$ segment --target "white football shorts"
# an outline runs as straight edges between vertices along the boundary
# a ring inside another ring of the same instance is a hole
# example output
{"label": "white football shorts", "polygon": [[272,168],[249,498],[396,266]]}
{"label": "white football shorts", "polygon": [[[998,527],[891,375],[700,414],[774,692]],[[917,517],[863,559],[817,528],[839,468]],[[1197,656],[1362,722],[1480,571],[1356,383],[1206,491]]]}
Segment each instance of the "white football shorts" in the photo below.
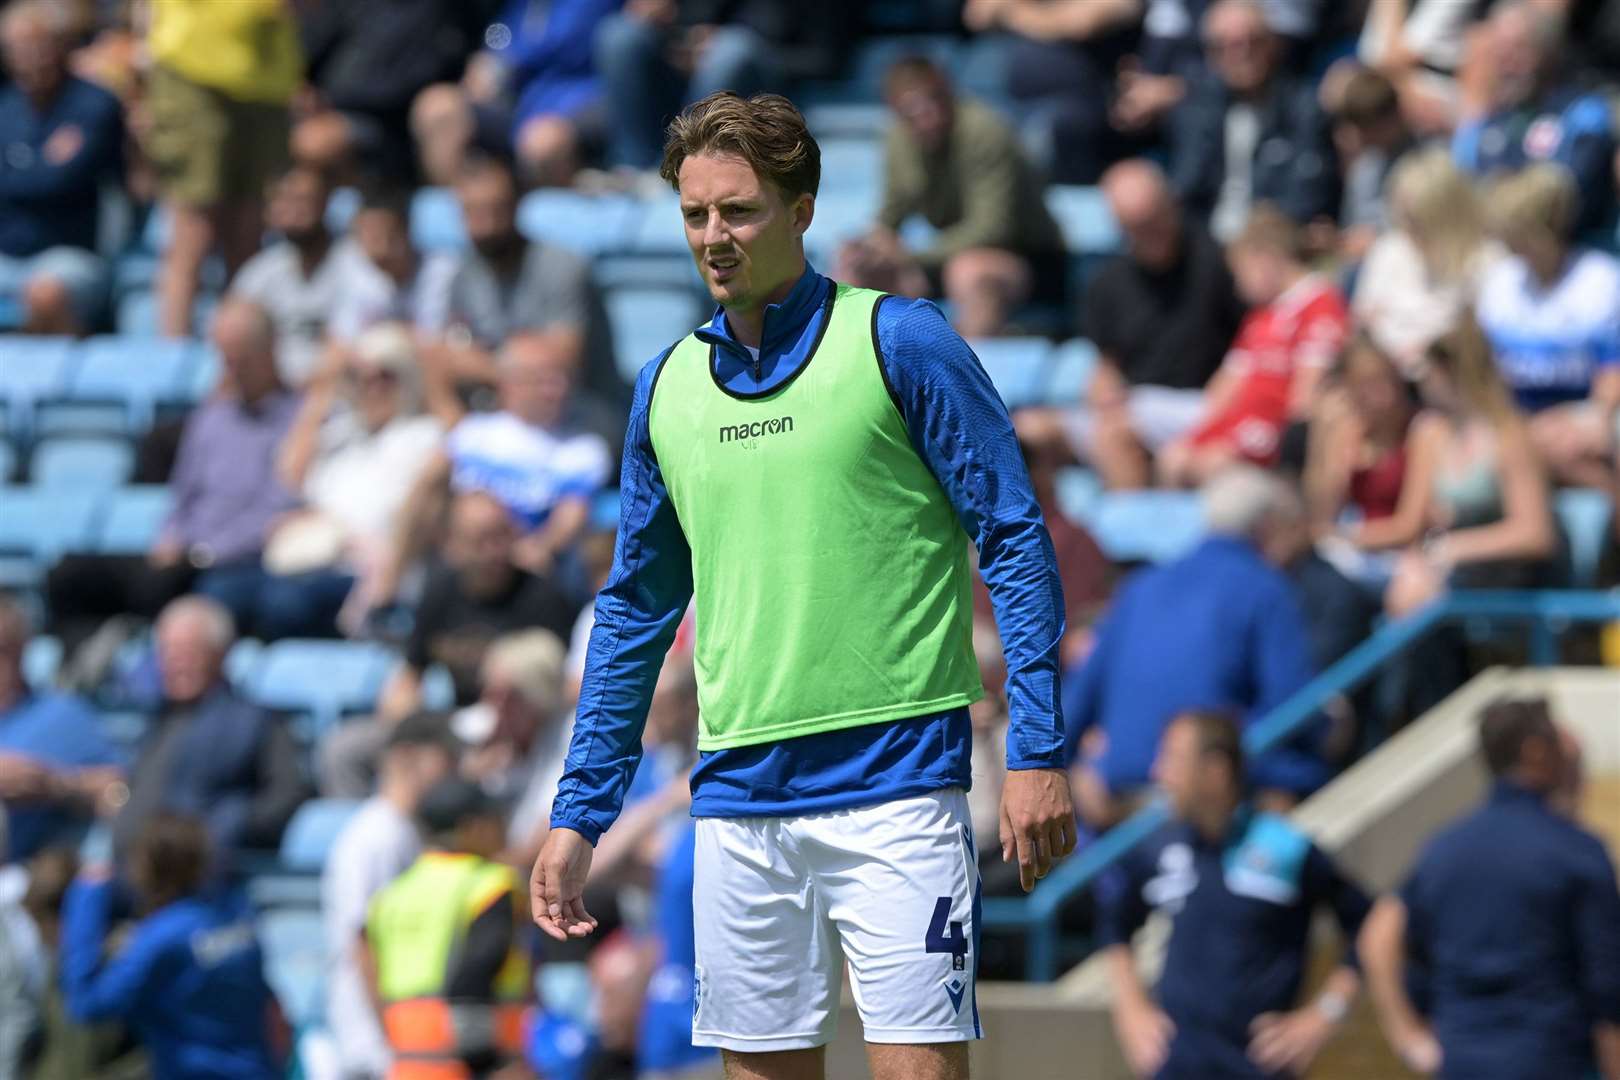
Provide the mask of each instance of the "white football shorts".
{"label": "white football shorts", "polygon": [[697,821],[694,899],[696,957],[693,1044],[743,1052],[769,1052],[824,1046],[835,1034],[845,963],[867,1042],[921,1044],[981,1038],[975,995],[979,924],[979,879],[965,792],[957,787],[876,805],[794,817],[703,818]]}

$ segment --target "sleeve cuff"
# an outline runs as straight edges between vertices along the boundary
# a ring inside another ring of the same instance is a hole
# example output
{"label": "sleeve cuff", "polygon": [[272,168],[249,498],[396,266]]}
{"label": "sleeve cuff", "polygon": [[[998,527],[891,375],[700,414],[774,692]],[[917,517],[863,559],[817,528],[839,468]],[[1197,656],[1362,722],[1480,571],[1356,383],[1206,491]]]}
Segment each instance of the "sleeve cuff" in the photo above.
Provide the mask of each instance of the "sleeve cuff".
{"label": "sleeve cuff", "polygon": [[605,830],[592,821],[566,814],[552,816],[549,827],[553,829],[565,828],[576,832],[583,836],[594,848]]}

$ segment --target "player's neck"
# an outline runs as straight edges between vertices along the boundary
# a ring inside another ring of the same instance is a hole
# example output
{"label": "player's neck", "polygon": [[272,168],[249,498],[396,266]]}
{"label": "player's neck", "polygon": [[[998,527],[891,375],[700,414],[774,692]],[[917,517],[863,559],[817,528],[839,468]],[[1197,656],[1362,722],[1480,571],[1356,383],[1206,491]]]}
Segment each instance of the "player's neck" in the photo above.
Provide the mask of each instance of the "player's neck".
{"label": "player's neck", "polygon": [[750,348],[758,349],[762,347],[764,325],[766,312],[770,306],[783,303],[792,292],[805,272],[806,264],[801,259],[795,271],[770,290],[760,301],[747,307],[726,308],[726,319],[733,338],[740,344]]}

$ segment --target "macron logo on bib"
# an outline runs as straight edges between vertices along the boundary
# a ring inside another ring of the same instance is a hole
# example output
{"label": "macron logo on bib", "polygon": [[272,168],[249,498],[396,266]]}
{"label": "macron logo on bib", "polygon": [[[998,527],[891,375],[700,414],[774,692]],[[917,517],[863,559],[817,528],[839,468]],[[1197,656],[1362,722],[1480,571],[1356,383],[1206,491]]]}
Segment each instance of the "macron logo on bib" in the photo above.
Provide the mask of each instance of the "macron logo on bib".
{"label": "macron logo on bib", "polygon": [[778,418],[735,425],[722,425],[719,430],[719,441],[723,444],[730,442],[740,442],[751,445],[762,436],[789,433],[793,431],[793,419],[790,415]]}

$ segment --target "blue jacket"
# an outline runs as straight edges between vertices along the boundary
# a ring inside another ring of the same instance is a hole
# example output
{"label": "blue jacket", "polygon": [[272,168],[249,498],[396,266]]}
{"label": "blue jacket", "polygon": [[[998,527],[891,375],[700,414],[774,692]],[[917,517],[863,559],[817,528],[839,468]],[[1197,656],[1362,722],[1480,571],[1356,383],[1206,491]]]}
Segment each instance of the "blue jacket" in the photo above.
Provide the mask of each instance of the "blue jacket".
{"label": "blue jacket", "polygon": [[60,978],[68,1012],[81,1023],[114,1018],[126,1022],[149,1053],[155,1080],[272,1080],[283,1073],[268,1040],[274,999],[262,971],[262,959],[246,898],[238,893],[181,899],[163,907],[139,922],[122,949],[109,959],[103,957],[118,895],[115,883],[80,880],[71,887],[64,902],[60,940]]}
{"label": "blue jacket", "polygon": [[[1236,712],[1246,721],[1258,718],[1300,689],[1314,675],[1310,634],[1291,583],[1246,541],[1216,535],[1178,561],[1141,571],[1124,583],[1098,628],[1095,647],[1064,685],[1064,716],[1070,760],[1078,755],[1080,738],[1094,725],[1107,735],[1106,750],[1092,763],[1116,792],[1146,785],[1165,726],[1179,712],[1193,707]],[[1326,780],[1327,769],[1308,740],[1252,761],[1250,776],[1258,784],[1305,794]]]}
{"label": "blue jacket", "polygon": [[1500,781],[1484,806],[1433,837],[1399,893],[1407,911],[1406,941],[1414,970],[1427,991],[1425,1007],[1444,1052],[1442,1076],[1450,1080],[1518,1080],[1595,1075],[1591,1036],[1594,1022],[1620,1024],[1620,898],[1613,865],[1602,842],[1546,806],[1541,797]]}
{"label": "blue jacket", "polygon": [[1171,919],[1171,934],[1156,994],[1159,1004],[1177,1027],[1160,1080],[1259,1080],[1268,1076],[1246,1058],[1250,1024],[1260,1014],[1296,1008],[1305,973],[1312,919],[1319,906],[1329,906],[1352,944],[1370,904],[1363,890],[1342,875],[1310,838],[1287,819],[1241,806],[1222,843],[1211,843],[1186,823],[1171,823],[1135,849],[1099,885],[1098,939],[1103,946],[1127,944],[1152,910],[1160,910]]}
{"label": "blue jacket", "polygon": [[[126,764],[125,755],[103,735],[95,712],[82,700],[65,694],[31,695],[0,715],[0,752],[22,754],[59,771]],[[72,813],[58,806],[8,802],[4,805],[9,827],[9,848],[0,852],[0,860],[24,861],[68,830],[76,822]]]}
{"label": "blue jacket", "polygon": [[1617,201],[1612,167],[1616,147],[1610,109],[1602,95],[1565,87],[1552,90],[1525,107],[1501,111],[1482,119],[1461,123],[1454,134],[1452,148],[1459,167],[1478,176],[1514,171],[1540,161],[1552,161],[1566,167],[1576,184],[1581,199],[1576,226],[1578,233],[1598,228],[1611,222]]}
{"label": "blue jacket", "polygon": [[[1259,108],[1260,129],[1252,165],[1252,200],[1271,202],[1296,221],[1307,222],[1319,216],[1335,217],[1339,204],[1339,176],[1329,120],[1320,108],[1314,84],[1278,76]],[[1191,210],[1206,219],[1215,206],[1226,172],[1225,125],[1227,111],[1233,102],[1225,85],[1211,75],[1190,83],[1186,96],[1170,117],[1170,151],[1168,171],[1173,186]]]}
{"label": "blue jacket", "polygon": [[[1006,748],[1009,768],[1060,767],[1063,753],[1057,686],[1058,652],[1063,632],[1063,603],[1053,550],[1005,408],[973,353],[930,302],[888,298],[877,309],[874,329],[883,369],[917,451],[930,468],[978,551],[1006,653],[1011,721]],[[641,754],[640,737],[656,678],[692,594],[690,553],[660,473],[648,430],[649,393],[668,350],[644,368],[637,382],[623,458],[621,522],[613,569],[599,596],[566,769],[553,805],[552,826],[576,829],[593,842],[614,821]],[[791,815],[868,805],[971,782],[967,709],[704,754],[692,778],[694,816]],[[765,392],[786,382],[812,355],[833,282],[808,267],[785,301],[767,308],[759,363],[733,339],[721,310],[696,336],[716,347],[716,376],[737,392]]]}
{"label": "blue jacket", "polygon": [[[110,93],[88,82],[68,76],[52,102],[41,112],[14,84],[0,84],[0,222],[0,254],[22,257],[36,254],[50,247],[66,245],[91,250],[96,248],[101,183],[121,181],[123,132],[121,104]],[[57,152],[67,140],[76,141],[78,145],[71,154]]]}

